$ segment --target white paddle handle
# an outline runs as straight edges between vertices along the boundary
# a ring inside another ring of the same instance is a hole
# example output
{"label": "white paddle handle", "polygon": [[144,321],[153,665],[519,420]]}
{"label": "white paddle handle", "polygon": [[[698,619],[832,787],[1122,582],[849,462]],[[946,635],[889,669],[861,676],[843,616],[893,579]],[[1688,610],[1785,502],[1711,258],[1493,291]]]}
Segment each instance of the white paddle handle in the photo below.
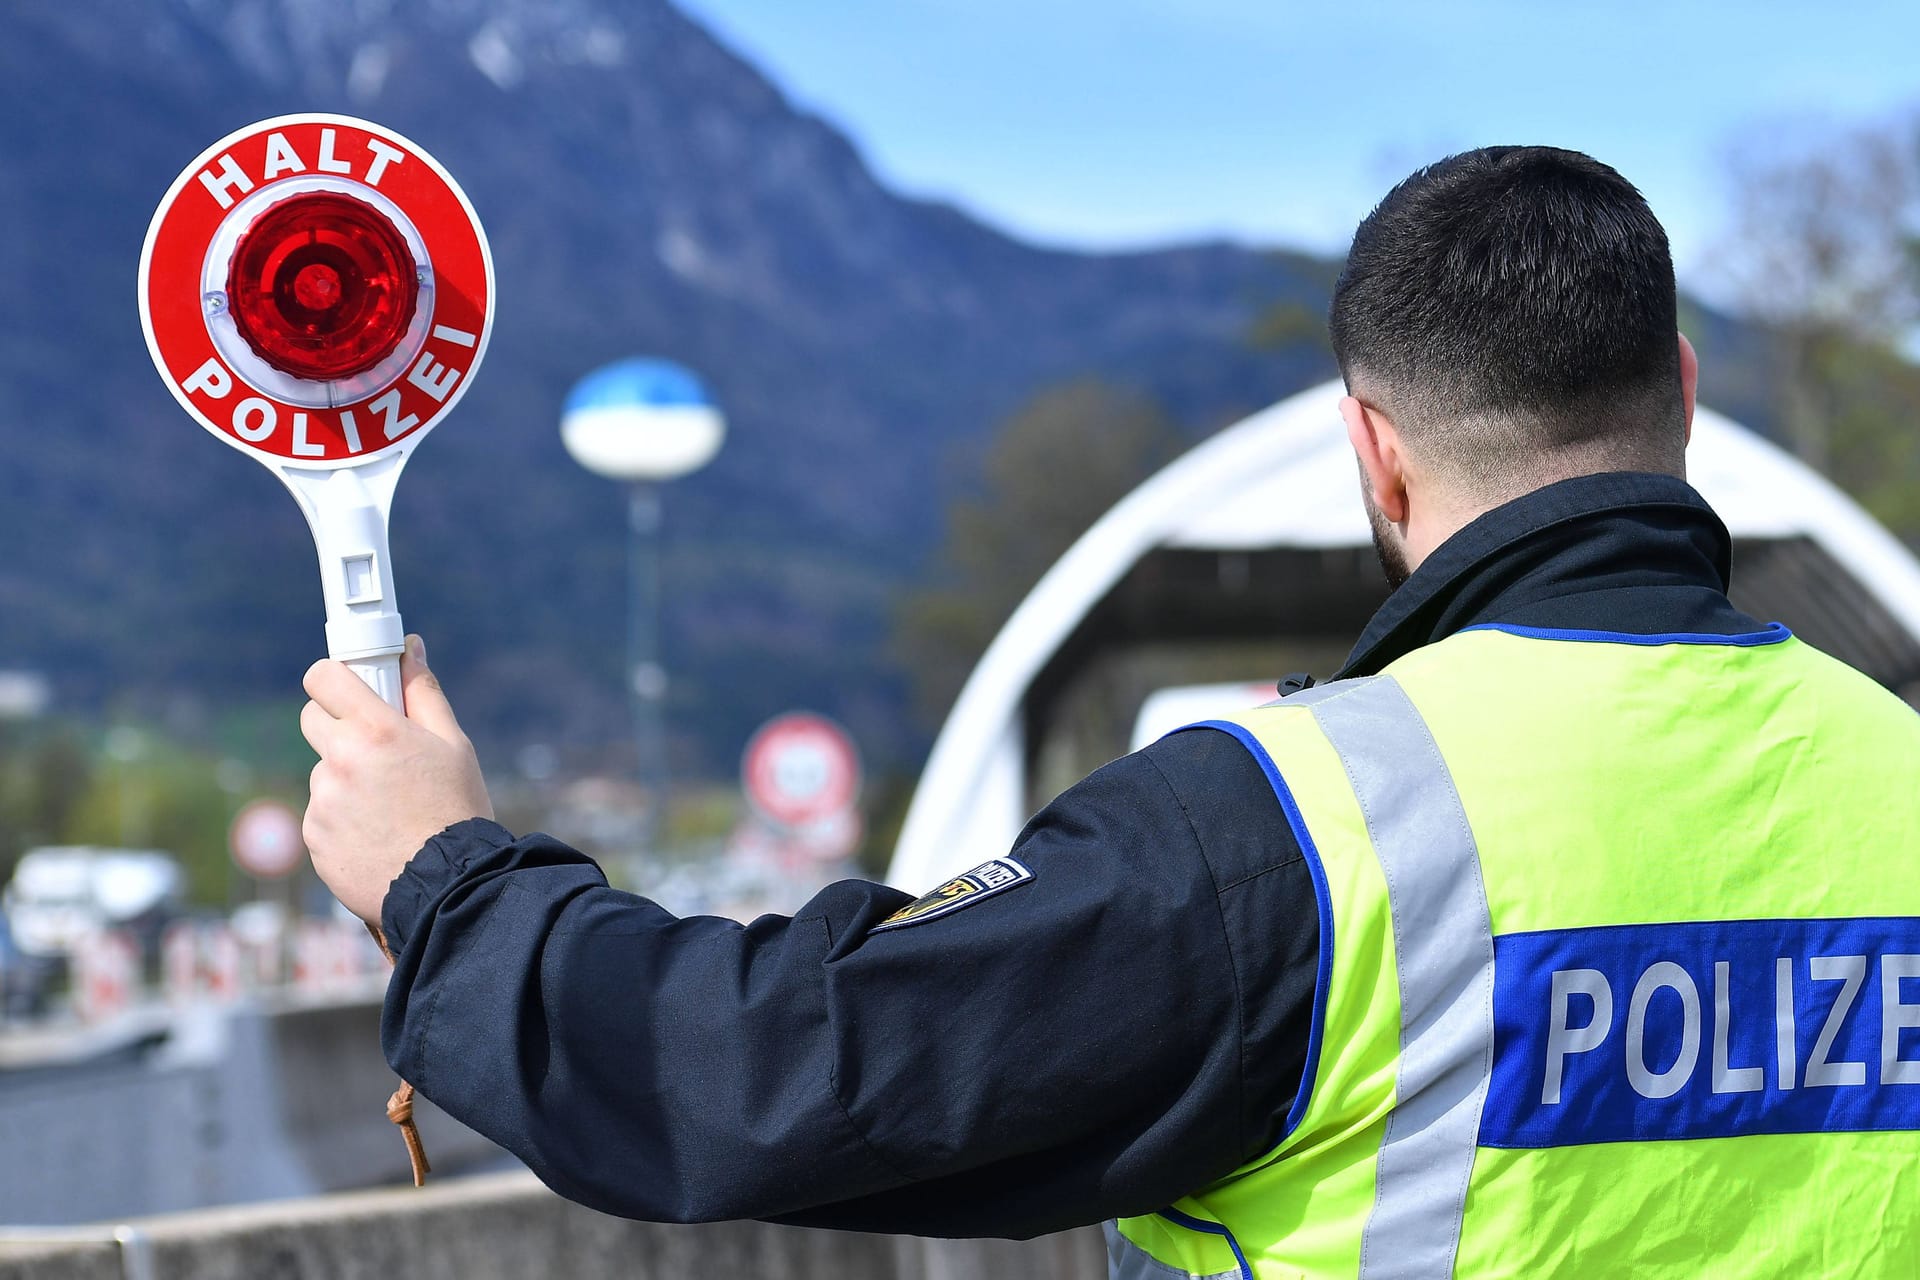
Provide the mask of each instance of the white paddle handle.
{"label": "white paddle handle", "polygon": [[326,636],[329,655],[343,661],[392,707],[405,712],[399,668],[405,633],[395,597],[388,534],[388,514],[394,486],[409,450],[404,449],[360,466],[317,471],[282,466],[279,472],[302,506],[314,538],[326,607]]}
{"label": "white paddle handle", "polygon": [[404,714],[405,709],[400,671],[400,655],[385,654],[346,660],[346,665],[353,671],[391,706]]}

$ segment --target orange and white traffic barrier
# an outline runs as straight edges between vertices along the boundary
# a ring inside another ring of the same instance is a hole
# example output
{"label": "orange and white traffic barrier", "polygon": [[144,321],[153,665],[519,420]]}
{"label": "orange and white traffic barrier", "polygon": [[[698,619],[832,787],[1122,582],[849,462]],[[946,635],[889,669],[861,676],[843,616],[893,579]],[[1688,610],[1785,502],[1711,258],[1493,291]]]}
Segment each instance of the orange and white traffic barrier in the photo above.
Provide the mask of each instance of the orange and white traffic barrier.
{"label": "orange and white traffic barrier", "polygon": [[74,1000],[76,1011],[85,1022],[100,1022],[125,1012],[130,1006],[139,975],[139,949],[133,938],[122,931],[102,931],[85,936],[74,952],[75,981]]}
{"label": "orange and white traffic barrier", "polygon": [[217,1002],[230,1002],[238,998],[241,992],[241,950],[232,930],[224,924],[207,925],[201,936],[205,990],[208,997]]}
{"label": "orange and white traffic barrier", "polygon": [[177,921],[166,928],[161,941],[162,977],[164,992],[169,1003],[178,1006],[193,1002],[200,997],[200,950],[198,926],[191,921]]}

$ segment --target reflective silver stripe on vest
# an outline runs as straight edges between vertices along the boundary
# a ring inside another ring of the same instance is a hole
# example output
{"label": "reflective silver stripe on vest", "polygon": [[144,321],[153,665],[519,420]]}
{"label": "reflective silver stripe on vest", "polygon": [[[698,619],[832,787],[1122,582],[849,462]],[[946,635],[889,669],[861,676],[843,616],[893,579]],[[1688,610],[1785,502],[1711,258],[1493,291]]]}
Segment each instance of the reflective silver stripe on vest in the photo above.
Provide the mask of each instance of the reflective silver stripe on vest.
{"label": "reflective silver stripe on vest", "polygon": [[1339,755],[1358,799],[1388,890],[1402,1011],[1396,1098],[1378,1154],[1376,1199],[1363,1235],[1359,1275],[1364,1280],[1392,1277],[1446,1277],[1452,1274],[1493,1053],[1492,989],[1493,943],[1477,848],[1452,779],[1425,722],[1399,683],[1383,675],[1311,701],[1311,713]]}
{"label": "reflective silver stripe on vest", "polygon": [[[1193,1280],[1195,1273],[1160,1262],[1123,1235],[1113,1221],[1107,1221],[1103,1226],[1109,1260],[1109,1280]],[[1237,1267],[1227,1271],[1206,1275],[1198,1280],[1241,1280],[1242,1272]]]}

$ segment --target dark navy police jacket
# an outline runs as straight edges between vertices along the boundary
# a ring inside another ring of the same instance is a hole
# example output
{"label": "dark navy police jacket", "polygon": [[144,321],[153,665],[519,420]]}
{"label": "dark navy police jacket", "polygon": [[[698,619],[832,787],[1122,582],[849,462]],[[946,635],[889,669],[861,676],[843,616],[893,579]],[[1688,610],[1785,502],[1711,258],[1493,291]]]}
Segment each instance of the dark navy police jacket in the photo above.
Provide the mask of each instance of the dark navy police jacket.
{"label": "dark navy police jacket", "polygon": [[[1318,914],[1308,871],[1261,769],[1226,733],[1178,732],[1095,772],[1033,818],[1011,853],[1032,877],[910,924],[875,928],[913,899],[885,885],[851,881],[828,887],[791,918],[677,918],[645,898],[611,889],[592,859],[554,840],[473,819],[436,836],[413,859],[384,900],[383,927],[398,956],[381,1027],[387,1061],[433,1102],[518,1155],[559,1193],[611,1213],[652,1220],[751,1218],[942,1236],[1025,1236],[1164,1207],[1273,1147],[1301,1081],[1317,978]],[[1566,480],[1483,515],[1440,547],[1374,617],[1340,677],[1370,675],[1403,653],[1477,623],[1661,633],[1743,633],[1759,628],[1726,600],[1731,540],[1720,520],[1686,484],[1668,477],[1616,474]],[[1006,850],[955,851],[982,862]]]}

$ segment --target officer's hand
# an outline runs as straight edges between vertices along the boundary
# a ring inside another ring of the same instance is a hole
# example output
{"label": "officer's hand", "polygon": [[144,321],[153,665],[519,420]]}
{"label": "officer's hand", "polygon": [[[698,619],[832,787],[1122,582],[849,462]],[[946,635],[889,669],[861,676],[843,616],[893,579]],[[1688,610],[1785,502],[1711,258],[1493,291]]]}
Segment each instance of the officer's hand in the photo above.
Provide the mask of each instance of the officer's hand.
{"label": "officer's hand", "polygon": [[400,670],[407,715],[397,713],[343,663],[327,659],[307,671],[303,686],[312,699],[301,712],[301,729],[321,760],[312,771],[303,833],[317,873],[345,906],[360,918],[377,923],[388,886],[425,842],[447,826],[472,817],[492,817],[492,806],[474,753],[438,683],[425,664],[424,647],[418,636],[408,636]]}

